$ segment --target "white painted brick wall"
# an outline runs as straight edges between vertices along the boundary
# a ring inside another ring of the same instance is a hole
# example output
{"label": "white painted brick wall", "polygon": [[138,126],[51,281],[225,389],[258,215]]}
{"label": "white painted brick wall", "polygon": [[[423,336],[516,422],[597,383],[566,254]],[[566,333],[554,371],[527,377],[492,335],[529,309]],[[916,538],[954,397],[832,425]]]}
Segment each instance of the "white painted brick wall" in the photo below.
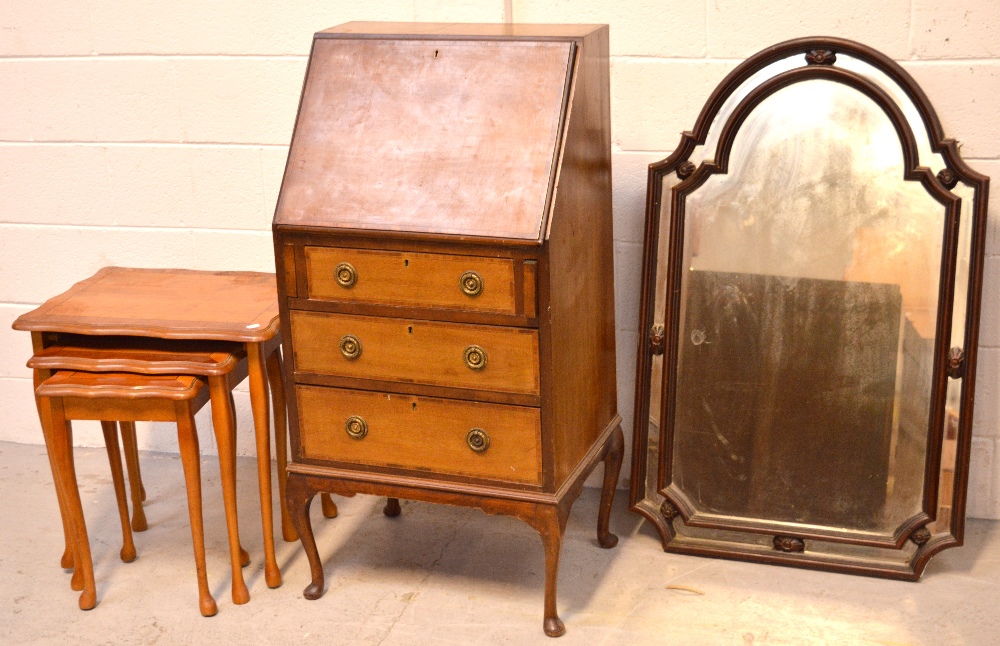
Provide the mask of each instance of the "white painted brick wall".
{"label": "white painted brick wall", "polygon": [[[572,22],[608,23],[611,27],[614,206],[619,404],[627,432],[631,431],[638,286],[647,164],[667,155],[694,120],[713,87],[742,59],[785,38],[833,34],[864,42],[902,62],[934,102],[947,134],[961,141],[968,163],[1000,184],[1000,129],[996,118],[1000,97],[1000,6],[996,0],[958,0],[947,4],[929,0],[862,0],[778,2],[774,0],[631,0],[380,0],[376,2],[249,0],[178,0],[167,3],[139,3],[126,0],[65,0],[42,3],[0,0],[0,386],[6,405],[0,440],[41,441],[25,361],[30,353],[29,335],[9,330],[15,317],[107,264],[166,267],[273,270],[270,225],[313,31],[350,20]],[[970,498],[970,514],[1000,519],[1000,188],[993,190],[989,236]],[[145,448],[174,451],[173,429],[165,425],[142,425],[139,436]],[[245,388],[237,393],[241,454],[253,454],[252,426]],[[98,425],[77,424],[77,443],[101,444]],[[205,411],[199,418],[203,451],[215,451]]]}
{"label": "white painted brick wall", "polygon": [[[911,30],[911,0],[839,0],[827,2],[820,0],[801,0],[797,2],[783,2],[772,0],[707,0],[706,26],[709,57],[743,59],[772,44],[794,38],[818,35],[844,37],[868,44],[895,59],[910,58],[908,43]],[[946,10],[955,10],[953,5]],[[942,6],[938,11],[946,11]]]}

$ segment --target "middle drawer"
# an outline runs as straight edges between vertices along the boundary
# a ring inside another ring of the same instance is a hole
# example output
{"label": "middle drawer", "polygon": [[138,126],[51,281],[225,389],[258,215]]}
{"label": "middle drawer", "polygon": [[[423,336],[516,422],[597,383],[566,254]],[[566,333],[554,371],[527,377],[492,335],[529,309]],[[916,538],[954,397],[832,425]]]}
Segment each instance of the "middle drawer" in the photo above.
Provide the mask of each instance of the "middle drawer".
{"label": "middle drawer", "polygon": [[539,394],[538,333],[532,329],[433,322],[428,321],[373,317],[292,310],[290,316],[295,371],[308,373],[535,395]]}

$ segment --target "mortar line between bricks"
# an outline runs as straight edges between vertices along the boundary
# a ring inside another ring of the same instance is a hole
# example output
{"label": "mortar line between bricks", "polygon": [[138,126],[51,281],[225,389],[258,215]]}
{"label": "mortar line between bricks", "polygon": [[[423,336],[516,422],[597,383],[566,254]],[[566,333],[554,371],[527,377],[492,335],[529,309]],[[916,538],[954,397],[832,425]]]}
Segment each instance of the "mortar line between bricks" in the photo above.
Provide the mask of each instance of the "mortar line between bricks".
{"label": "mortar line between bricks", "polygon": [[738,64],[744,62],[745,58],[714,58],[703,56],[678,57],[674,56],[667,57],[663,56],[651,55],[626,54],[628,55],[610,55],[611,61],[658,61],[662,62],[703,63]]}
{"label": "mortar line between bricks", "polygon": [[[667,57],[652,55],[623,54],[610,56],[611,61],[655,61],[669,63],[708,63],[731,64],[735,65],[744,62],[746,58],[716,57]],[[994,58],[984,58],[971,57],[967,58],[898,58],[893,60],[904,65],[937,65],[960,64],[972,64],[989,65],[1000,64],[1000,57]]]}
{"label": "mortar line between bricks", "polygon": [[32,223],[0,222],[0,228],[16,228],[27,229],[36,228],[104,230],[108,231],[175,232],[222,233],[261,234],[271,235],[271,229],[208,228],[185,226],[172,227],[156,226],[108,225],[69,224],[47,223]]}
{"label": "mortar line between bricks", "polygon": [[309,58],[307,54],[211,54],[207,53],[193,54],[163,53],[109,53],[105,54],[79,54],[57,55],[6,55],[0,56],[0,62],[44,62],[66,60],[88,60],[92,61],[103,60],[107,61],[116,60],[126,61],[133,60],[167,59],[186,60],[226,60],[230,59],[239,60],[292,60],[305,61]]}
{"label": "mortar line between bricks", "polygon": [[1000,65],[1000,57],[996,58],[949,58],[927,59],[916,58],[912,59],[901,59],[897,61],[905,67],[914,66],[931,66],[955,64]]}
{"label": "mortar line between bricks", "polygon": [[127,147],[203,147],[265,149],[288,148],[288,144],[204,141],[180,142],[154,141],[83,141],[63,140],[41,141],[15,140],[0,140],[0,146],[19,147],[44,146]]}

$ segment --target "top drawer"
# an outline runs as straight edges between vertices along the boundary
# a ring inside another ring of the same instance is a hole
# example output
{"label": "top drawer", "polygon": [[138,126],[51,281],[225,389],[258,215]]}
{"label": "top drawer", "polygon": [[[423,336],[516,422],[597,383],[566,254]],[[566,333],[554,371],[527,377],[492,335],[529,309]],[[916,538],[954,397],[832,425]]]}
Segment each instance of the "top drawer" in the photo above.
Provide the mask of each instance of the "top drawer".
{"label": "top drawer", "polygon": [[321,300],[453,309],[514,314],[516,310],[513,260],[468,256],[344,248],[308,246],[304,248],[309,298]]}

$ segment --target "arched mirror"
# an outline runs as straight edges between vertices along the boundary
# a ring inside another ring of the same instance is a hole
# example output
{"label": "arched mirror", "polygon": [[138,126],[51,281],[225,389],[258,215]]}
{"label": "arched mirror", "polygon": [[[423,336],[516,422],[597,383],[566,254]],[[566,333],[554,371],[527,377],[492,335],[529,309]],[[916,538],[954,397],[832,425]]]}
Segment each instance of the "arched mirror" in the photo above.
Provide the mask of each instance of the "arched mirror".
{"label": "arched mirror", "polygon": [[667,551],[725,557],[915,580],[933,553],[962,542],[968,472],[988,179],[966,167],[921,90],[904,70],[880,53],[848,40],[812,38],[786,42],[761,52],[739,66],[718,87],[672,156],[649,167],[631,505],[656,525]]}

